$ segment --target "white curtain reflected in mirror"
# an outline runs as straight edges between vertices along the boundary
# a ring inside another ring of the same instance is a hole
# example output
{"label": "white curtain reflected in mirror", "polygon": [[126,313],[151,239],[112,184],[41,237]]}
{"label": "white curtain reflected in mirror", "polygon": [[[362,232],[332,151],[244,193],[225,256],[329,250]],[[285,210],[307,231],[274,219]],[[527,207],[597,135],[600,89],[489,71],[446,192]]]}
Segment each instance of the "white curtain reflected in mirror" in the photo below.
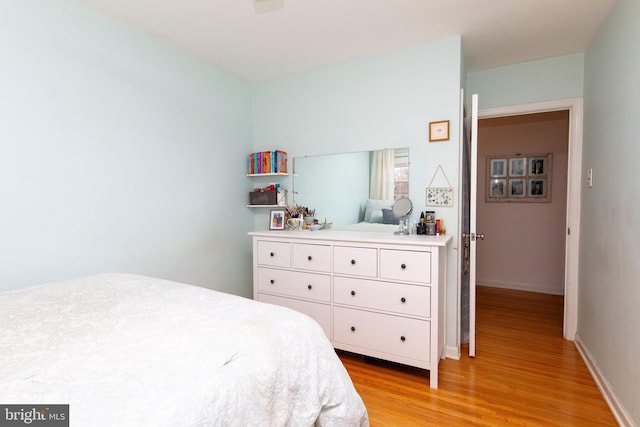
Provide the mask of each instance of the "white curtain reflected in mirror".
{"label": "white curtain reflected in mirror", "polygon": [[370,191],[369,198],[377,200],[394,200],[394,149],[384,149],[371,152],[370,185]]}

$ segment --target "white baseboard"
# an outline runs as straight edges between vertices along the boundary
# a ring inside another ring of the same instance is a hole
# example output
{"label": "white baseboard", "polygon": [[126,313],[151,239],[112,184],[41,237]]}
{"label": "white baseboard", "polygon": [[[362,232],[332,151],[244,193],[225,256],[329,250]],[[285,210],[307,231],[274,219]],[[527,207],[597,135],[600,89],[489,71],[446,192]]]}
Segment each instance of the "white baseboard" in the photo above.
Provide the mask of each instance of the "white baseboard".
{"label": "white baseboard", "polygon": [[578,334],[577,333],[574,342],[577,348],[608,405],[620,426],[625,427],[636,427],[636,426],[630,416],[616,397],[610,385],[606,379],[602,374],[587,348],[585,347]]}
{"label": "white baseboard", "polygon": [[445,348],[445,358],[449,359],[460,360],[461,356],[460,349],[459,347],[447,346]]}
{"label": "white baseboard", "polygon": [[477,279],[476,282],[478,286],[494,287],[495,288],[508,289],[532,292],[542,293],[556,295],[564,295],[564,288],[560,288],[550,285],[526,283],[522,283],[501,281],[496,281]]}

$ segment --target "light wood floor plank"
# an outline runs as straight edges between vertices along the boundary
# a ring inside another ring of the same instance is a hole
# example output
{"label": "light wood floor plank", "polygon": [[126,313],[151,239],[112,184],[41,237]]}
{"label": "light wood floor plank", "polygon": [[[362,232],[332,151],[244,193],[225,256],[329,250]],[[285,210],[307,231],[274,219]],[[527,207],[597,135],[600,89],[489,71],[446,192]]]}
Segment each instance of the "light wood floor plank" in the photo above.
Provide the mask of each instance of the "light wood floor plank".
{"label": "light wood floor plank", "polygon": [[573,343],[562,339],[563,298],[558,296],[484,287],[477,287],[477,354],[475,360],[467,357],[468,350],[465,345],[461,360],[443,360],[440,364],[439,390],[429,388],[428,371],[408,367],[341,352],[339,354],[368,410],[372,427],[429,426],[617,426],[616,422]]}

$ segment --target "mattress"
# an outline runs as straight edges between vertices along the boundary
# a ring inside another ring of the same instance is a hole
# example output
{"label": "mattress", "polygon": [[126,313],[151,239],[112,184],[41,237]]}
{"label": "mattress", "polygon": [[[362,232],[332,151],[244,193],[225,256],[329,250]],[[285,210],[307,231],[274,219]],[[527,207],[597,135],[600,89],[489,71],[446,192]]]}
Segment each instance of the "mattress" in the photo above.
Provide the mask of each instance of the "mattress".
{"label": "mattress", "polygon": [[346,371],[320,327],[309,317],[288,309],[198,287],[142,276],[115,274],[103,274],[0,293],[0,399],[2,404],[69,404],[70,426],[368,426],[367,412]]}

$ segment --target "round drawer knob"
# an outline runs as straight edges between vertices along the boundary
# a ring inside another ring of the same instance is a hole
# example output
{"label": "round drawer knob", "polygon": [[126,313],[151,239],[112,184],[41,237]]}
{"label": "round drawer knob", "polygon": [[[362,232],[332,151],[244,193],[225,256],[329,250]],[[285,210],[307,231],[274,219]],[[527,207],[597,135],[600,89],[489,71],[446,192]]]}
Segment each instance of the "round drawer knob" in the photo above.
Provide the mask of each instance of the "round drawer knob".
{"label": "round drawer knob", "polygon": [[351,262],[352,265],[355,265],[356,264],[356,260],[352,259]]}
{"label": "round drawer knob", "polygon": [[401,302],[404,303],[406,302],[406,298],[405,297],[401,297]]}
{"label": "round drawer knob", "polygon": [[401,336],[400,339],[402,342],[406,341],[406,340],[405,336]]}
{"label": "round drawer knob", "polygon": [[271,284],[274,284],[275,282],[274,278],[273,280],[272,278],[270,281]]}
{"label": "round drawer knob", "polygon": [[307,258],[310,262],[312,260],[312,256],[309,255]]}
{"label": "round drawer knob", "polygon": [[270,254],[270,257],[274,257],[275,255],[274,251],[273,253],[272,251]]}
{"label": "round drawer knob", "polygon": [[401,264],[401,269],[404,269],[402,270],[406,269],[406,264],[402,263],[404,264]]}
{"label": "round drawer knob", "polygon": [[307,286],[310,291],[312,289],[312,285],[311,284],[307,284],[309,285]]}
{"label": "round drawer knob", "polygon": [[353,326],[350,328],[352,332],[355,332],[356,328]]}
{"label": "round drawer knob", "polygon": [[355,294],[357,293],[353,290],[349,293],[353,296],[357,295]]}

